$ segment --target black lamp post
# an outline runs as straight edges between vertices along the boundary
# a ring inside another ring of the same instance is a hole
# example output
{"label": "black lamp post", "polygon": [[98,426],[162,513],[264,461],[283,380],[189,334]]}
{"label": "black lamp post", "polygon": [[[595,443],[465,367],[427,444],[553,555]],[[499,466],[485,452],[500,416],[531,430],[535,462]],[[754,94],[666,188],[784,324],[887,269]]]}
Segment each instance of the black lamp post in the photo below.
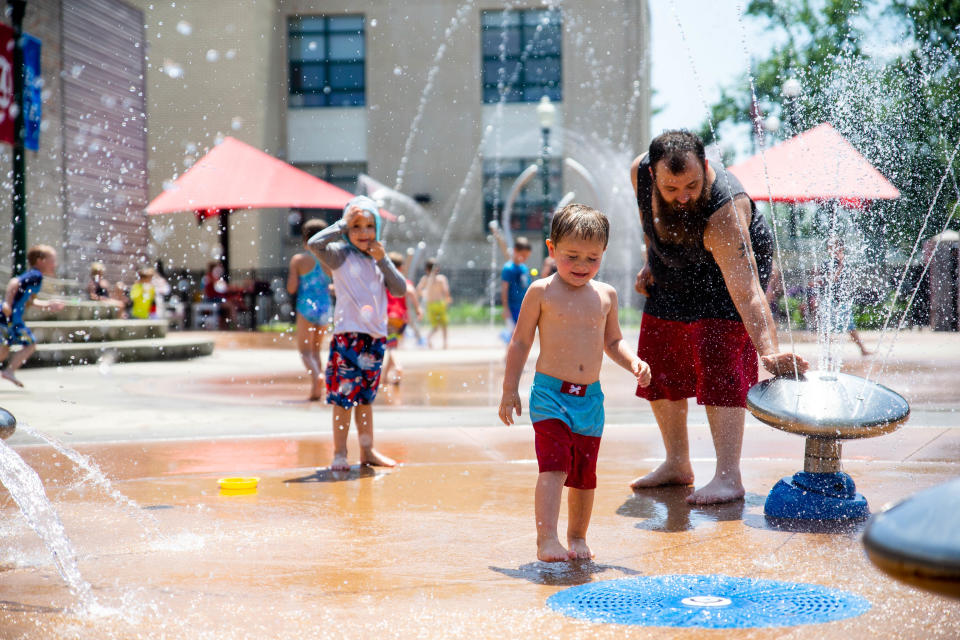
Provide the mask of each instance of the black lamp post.
{"label": "black lamp post", "polygon": [[13,68],[14,102],[14,136],[12,176],[13,180],[12,203],[12,236],[13,274],[17,275],[26,270],[26,250],[27,242],[24,140],[25,136],[23,100],[24,86],[23,57],[21,40],[22,32],[22,25],[26,7],[26,0],[9,0],[12,26],[14,33]]}
{"label": "black lamp post", "polygon": [[542,141],[540,160],[540,173],[542,189],[543,210],[542,229],[544,241],[549,237],[550,227],[553,210],[550,191],[550,181],[548,160],[550,131],[556,120],[556,109],[548,96],[543,95],[535,110],[541,127]]}

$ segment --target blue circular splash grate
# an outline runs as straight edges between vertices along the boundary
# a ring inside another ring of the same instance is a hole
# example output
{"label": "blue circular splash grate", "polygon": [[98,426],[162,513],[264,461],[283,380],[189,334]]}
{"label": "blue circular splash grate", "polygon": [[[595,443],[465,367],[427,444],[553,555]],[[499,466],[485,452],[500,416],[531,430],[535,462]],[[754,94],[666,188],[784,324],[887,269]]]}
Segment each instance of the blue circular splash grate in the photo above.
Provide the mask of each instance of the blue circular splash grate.
{"label": "blue circular splash grate", "polygon": [[720,628],[752,628],[781,627],[828,622],[859,616],[872,607],[867,600],[857,595],[817,585],[715,575],[668,575],[651,577],[635,577],[591,583],[568,588],[553,595],[546,601],[549,607],[568,616],[598,622],[646,626]]}

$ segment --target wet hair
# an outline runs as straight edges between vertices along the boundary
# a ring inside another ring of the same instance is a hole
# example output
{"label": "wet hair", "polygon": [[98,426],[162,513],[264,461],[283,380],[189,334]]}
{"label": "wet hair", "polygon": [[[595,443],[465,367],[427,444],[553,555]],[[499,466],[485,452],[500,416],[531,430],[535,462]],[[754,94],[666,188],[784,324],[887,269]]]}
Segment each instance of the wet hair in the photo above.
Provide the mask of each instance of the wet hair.
{"label": "wet hair", "polygon": [[514,251],[532,251],[532,246],[528,239],[524,236],[520,236],[515,239],[514,244]]}
{"label": "wet hair", "polygon": [[390,252],[386,255],[398,270],[402,268],[404,261],[403,255],[397,252]]}
{"label": "wet hair", "polygon": [[705,171],[706,159],[704,146],[702,140],[695,134],[686,130],[670,130],[662,133],[652,140],[649,147],[649,164],[655,173],[658,164],[663,161],[671,174],[679,174],[687,170],[688,158],[687,153],[693,153]]}
{"label": "wet hair", "polygon": [[554,246],[563,239],[570,236],[580,239],[595,240],[603,244],[605,250],[609,239],[609,221],[603,213],[584,204],[572,203],[567,205],[554,215],[551,223],[550,238]]}
{"label": "wet hair", "polygon": [[437,261],[435,258],[428,258],[425,263],[425,269],[427,273],[431,273],[434,269],[436,265]]}
{"label": "wet hair", "polygon": [[327,226],[326,222],[318,218],[311,218],[303,223],[301,230],[301,236],[304,242]]}
{"label": "wet hair", "polygon": [[141,267],[137,272],[139,278],[152,278],[155,274],[155,270],[151,267]]}
{"label": "wet hair", "polygon": [[27,261],[29,266],[32,267],[40,260],[46,257],[52,257],[56,255],[56,252],[54,248],[48,245],[38,244],[38,245],[31,246],[27,252]]}

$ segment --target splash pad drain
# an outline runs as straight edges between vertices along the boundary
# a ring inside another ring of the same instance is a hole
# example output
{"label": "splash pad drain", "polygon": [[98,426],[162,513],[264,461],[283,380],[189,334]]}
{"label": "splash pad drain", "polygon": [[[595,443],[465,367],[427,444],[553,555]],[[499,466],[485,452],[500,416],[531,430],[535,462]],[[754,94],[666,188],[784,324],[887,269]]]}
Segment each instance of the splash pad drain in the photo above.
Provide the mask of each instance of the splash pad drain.
{"label": "splash pad drain", "polygon": [[870,603],[861,596],[817,585],[715,575],[668,575],[649,577],[635,577],[591,583],[568,588],[553,595],[546,601],[549,607],[567,616],[597,622],[642,626],[718,628],[755,628],[782,627],[829,622],[858,616],[870,609]]}

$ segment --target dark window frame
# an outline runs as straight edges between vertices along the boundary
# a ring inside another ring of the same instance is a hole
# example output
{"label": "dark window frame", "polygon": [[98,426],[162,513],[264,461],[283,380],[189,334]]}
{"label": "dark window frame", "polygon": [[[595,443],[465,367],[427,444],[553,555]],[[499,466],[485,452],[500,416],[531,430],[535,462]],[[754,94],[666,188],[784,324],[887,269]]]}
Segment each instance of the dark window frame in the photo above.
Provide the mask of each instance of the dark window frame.
{"label": "dark window frame", "polygon": [[[297,15],[288,17],[287,28],[288,44],[287,49],[288,91],[291,108],[336,107],[365,106],[366,92],[366,53],[365,16],[361,14],[345,14],[341,15]],[[330,53],[331,35],[359,35],[362,55],[352,58],[332,59]],[[313,37],[323,41],[323,57],[318,60],[292,56],[291,43],[293,38]],[[359,65],[359,85],[343,88],[334,87],[331,80],[334,70]],[[305,66],[316,67],[323,72],[322,86],[315,88],[301,88],[302,82],[295,82],[295,78],[303,75]],[[344,20],[360,21],[360,28],[336,26]],[[302,22],[322,20],[323,24],[321,28],[304,27]]]}
{"label": "dark window frame", "polygon": [[[483,104],[497,103],[502,99],[506,102],[538,102],[543,95],[547,95],[554,101],[562,101],[562,79],[563,61],[562,38],[563,34],[562,11],[558,9],[523,9],[508,11],[518,17],[510,24],[503,26],[503,21],[495,18],[509,12],[502,10],[481,10],[481,92]],[[551,16],[548,26],[556,30],[556,53],[536,52],[537,36],[527,34],[531,29],[536,27],[536,22],[529,20],[530,16],[545,13]],[[500,34],[504,30],[508,31],[507,42],[511,41],[511,36],[516,39],[518,53],[507,52],[502,56],[498,54],[487,54],[484,50],[484,34],[491,31]],[[556,61],[558,77],[557,81],[539,81],[528,76],[528,65],[533,63]],[[510,68],[520,66],[515,78],[507,77],[505,90],[501,97],[499,71],[503,67]],[[489,62],[497,71],[488,73]]]}

